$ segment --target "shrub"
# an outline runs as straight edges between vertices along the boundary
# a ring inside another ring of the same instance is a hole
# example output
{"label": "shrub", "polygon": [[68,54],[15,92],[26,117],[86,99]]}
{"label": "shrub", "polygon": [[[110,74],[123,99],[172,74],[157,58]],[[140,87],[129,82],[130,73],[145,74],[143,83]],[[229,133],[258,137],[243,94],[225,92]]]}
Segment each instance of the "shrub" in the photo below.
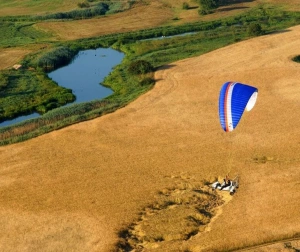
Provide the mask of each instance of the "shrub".
{"label": "shrub", "polygon": [[247,31],[249,36],[258,36],[263,34],[264,33],[260,24],[256,23],[252,23],[248,26],[248,30]]}
{"label": "shrub", "polygon": [[296,55],[298,56],[295,56],[292,60],[298,63],[300,63],[300,55]]}
{"label": "shrub", "polygon": [[143,86],[155,84],[153,83],[155,82],[153,78],[149,77],[147,77],[145,78],[140,81],[140,85]]}
{"label": "shrub", "polygon": [[188,10],[189,8],[189,4],[186,2],[184,2],[182,7],[184,10]]}
{"label": "shrub", "polygon": [[212,11],[210,10],[199,9],[198,12],[199,15],[206,15],[212,13]]}
{"label": "shrub", "polygon": [[210,13],[212,10],[217,8],[218,6],[218,0],[199,0],[199,2],[201,6],[202,12],[208,14],[206,13]]}
{"label": "shrub", "polygon": [[3,90],[8,84],[8,74],[2,73],[0,73],[0,92],[2,88]]}
{"label": "shrub", "polygon": [[81,8],[89,8],[90,6],[88,2],[80,2],[79,4],[78,2],[78,7]]}
{"label": "shrub", "polygon": [[144,60],[138,60],[131,63],[128,68],[129,73],[132,74],[136,75],[139,74],[145,74],[153,71],[154,68],[153,67],[150,63]]}

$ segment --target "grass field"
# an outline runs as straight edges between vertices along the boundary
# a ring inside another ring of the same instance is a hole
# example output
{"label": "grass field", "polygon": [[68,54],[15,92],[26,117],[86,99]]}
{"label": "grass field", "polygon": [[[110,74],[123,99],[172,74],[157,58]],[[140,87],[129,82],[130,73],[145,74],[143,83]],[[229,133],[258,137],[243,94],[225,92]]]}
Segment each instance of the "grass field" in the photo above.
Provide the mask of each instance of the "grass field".
{"label": "grass field", "polygon": [[[21,143],[0,147],[0,251],[130,251],[132,246],[142,251],[188,251],[192,252],[209,251],[233,251],[246,248],[250,251],[295,251],[299,249],[300,227],[300,185],[299,120],[298,113],[300,88],[299,84],[300,72],[299,64],[290,59],[299,54],[300,40],[300,25],[279,32],[241,42],[195,57],[182,60],[160,67],[155,74],[156,84],[154,88],[127,106],[115,112],[90,121],[79,123]],[[218,121],[218,98],[220,85],[229,80],[235,80],[256,86],[259,90],[258,101],[252,112],[245,114],[235,131],[230,134],[223,133]],[[207,188],[207,183],[228,173],[232,176],[238,173],[241,179],[237,194],[232,197],[225,193],[217,195]],[[169,0],[148,5],[141,4],[139,8],[158,8],[155,13],[162,13],[162,7],[169,8],[169,12],[165,11],[165,19],[160,19],[160,24],[173,22],[174,9],[167,7],[176,2],[179,6],[182,2]],[[2,67],[6,68],[29,51],[35,51],[34,47],[18,48],[1,49],[2,59],[9,55]],[[76,23],[78,34],[71,38],[70,34],[58,35],[62,40],[93,36],[95,28],[85,33],[81,27],[88,20]],[[297,1],[276,1],[282,3],[283,8],[299,8]],[[139,29],[138,24],[132,25],[136,17],[132,14],[124,29]],[[273,1],[245,1],[237,4],[254,4]],[[149,27],[157,25],[155,19],[147,18]],[[180,9],[175,7],[176,16],[180,16]],[[117,20],[121,19],[124,14],[116,14]],[[114,20],[111,15],[107,25]],[[252,248],[264,244],[269,245]]]}

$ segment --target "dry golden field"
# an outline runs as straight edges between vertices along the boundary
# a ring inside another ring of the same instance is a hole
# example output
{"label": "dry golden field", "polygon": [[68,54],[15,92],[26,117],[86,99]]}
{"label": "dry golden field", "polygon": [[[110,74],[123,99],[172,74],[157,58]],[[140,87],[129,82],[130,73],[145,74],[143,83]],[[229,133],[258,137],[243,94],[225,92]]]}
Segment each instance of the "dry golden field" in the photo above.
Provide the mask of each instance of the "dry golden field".
{"label": "dry golden field", "polygon": [[20,62],[24,57],[26,55],[34,51],[47,47],[47,44],[37,44],[33,45],[29,45],[22,47],[0,48],[0,70],[10,68],[14,65]]}
{"label": "dry golden field", "polygon": [[159,1],[154,1],[147,4],[140,3],[124,13],[118,13],[113,15],[84,20],[79,20],[68,22],[44,22],[37,24],[37,27],[50,32],[59,39],[66,40],[72,40],[82,38],[93,37],[103,35],[130,31],[156,27],[170,21],[173,17],[171,7],[163,4]]}
{"label": "dry golden field", "polygon": [[[151,237],[143,243],[144,251],[224,251],[300,236],[300,126],[299,108],[300,104],[300,65],[290,59],[299,54],[300,40],[300,25],[280,33],[259,37],[232,45],[197,57],[175,62],[160,69],[155,75],[157,82],[153,89],[126,107],[106,116],[78,124],[20,143],[0,148],[0,251],[112,251],[119,240],[117,233],[133,223],[138,237]],[[172,228],[185,232],[189,228],[187,220],[195,217],[195,210],[186,205],[184,209],[178,204],[154,211],[150,206],[170,195],[178,202],[183,201],[201,191],[206,192],[207,188],[203,184],[204,180],[212,181],[214,177],[224,175],[229,172],[231,176],[240,173],[240,188],[234,197],[223,194],[226,203],[216,208],[212,220],[204,225],[192,236],[183,240],[183,235]],[[244,115],[236,130],[231,133],[222,132],[218,119],[218,98],[221,85],[229,80],[255,85],[259,89],[258,102],[252,111]],[[281,243],[267,247],[260,247],[251,251],[292,251]],[[299,240],[290,243],[299,249]]]}
{"label": "dry golden field", "polygon": [[6,49],[1,49],[0,52],[0,70],[5,69],[9,67],[11,67],[22,59],[25,55],[29,53],[30,51],[29,49],[17,48],[8,48]]}
{"label": "dry golden field", "polygon": [[32,15],[49,13],[50,12],[67,11],[78,8],[76,4],[80,1],[66,0],[45,0],[41,1],[33,0],[12,0],[8,1],[4,0],[0,0],[0,16],[6,16],[11,15],[15,16],[20,15]]}

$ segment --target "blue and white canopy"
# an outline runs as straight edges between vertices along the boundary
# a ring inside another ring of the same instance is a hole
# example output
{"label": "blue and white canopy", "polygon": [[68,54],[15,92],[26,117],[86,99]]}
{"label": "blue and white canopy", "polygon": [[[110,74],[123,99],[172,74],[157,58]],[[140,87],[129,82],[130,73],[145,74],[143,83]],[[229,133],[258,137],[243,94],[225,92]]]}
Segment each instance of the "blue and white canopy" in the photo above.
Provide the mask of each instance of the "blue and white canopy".
{"label": "blue and white canopy", "polygon": [[219,116],[221,125],[225,132],[229,132],[236,128],[240,120],[245,109],[249,111],[253,108],[256,102],[258,93],[258,89],[254,87],[240,83],[236,82],[226,82],[222,87],[220,92],[219,103]]}

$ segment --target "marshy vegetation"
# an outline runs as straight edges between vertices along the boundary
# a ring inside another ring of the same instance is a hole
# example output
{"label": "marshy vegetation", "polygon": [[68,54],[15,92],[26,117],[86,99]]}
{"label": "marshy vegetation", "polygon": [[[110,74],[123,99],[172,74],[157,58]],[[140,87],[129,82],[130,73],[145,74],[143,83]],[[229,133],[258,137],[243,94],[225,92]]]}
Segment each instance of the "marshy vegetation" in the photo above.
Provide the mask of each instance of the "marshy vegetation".
{"label": "marshy vegetation", "polygon": [[22,69],[16,70],[11,69],[11,70],[2,71],[0,75],[1,80],[0,89],[0,115],[1,121],[15,117],[18,115],[31,113],[35,111],[42,114],[54,108],[59,107],[75,100],[72,90],[66,89],[59,86],[52,81],[42,72],[36,72]]}
{"label": "marshy vegetation", "polygon": [[43,70],[47,72],[65,65],[69,64],[76,54],[77,54],[78,50],[74,49],[64,46],[60,46],[46,51],[37,55],[37,56],[32,62],[32,67],[38,68],[42,68]]}
{"label": "marshy vegetation", "polygon": [[[23,69],[19,71],[7,70],[1,72],[0,81],[2,89],[1,94],[2,107],[0,120],[4,120],[21,114],[35,111],[46,114],[38,118],[0,129],[0,144],[2,145],[25,140],[68,125],[97,117],[103,114],[111,112],[127,104],[152,88],[154,83],[152,67],[156,69],[163,65],[185,58],[199,55],[253,36],[271,33],[300,23],[300,13],[284,11],[273,6],[262,6],[238,15],[213,21],[204,21],[174,26],[166,26],[132,32],[116,34],[67,42],[48,42],[49,46],[25,57],[21,62]],[[110,47],[124,52],[126,56],[120,65],[114,68],[113,72],[106,77],[104,85],[112,89],[115,93],[101,101],[74,105],[67,108],[55,108],[75,99],[69,90],[59,87],[47,77],[46,72],[50,69],[55,69],[66,64],[81,50],[100,47]],[[51,36],[34,28],[34,23],[21,23],[3,22],[0,27],[0,31],[10,34],[7,38],[0,37],[0,46],[5,47],[13,45],[25,45],[29,43],[45,41]],[[151,71],[134,74],[129,71],[131,63],[140,61],[147,62],[151,67]],[[144,40],[151,38],[181,34],[190,32],[196,32],[189,35],[159,40]],[[28,97],[21,103],[17,104],[15,101],[23,100],[24,94]],[[9,93],[14,94],[14,103],[9,97]],[[39,88],[32,88],[39,82]]]}

